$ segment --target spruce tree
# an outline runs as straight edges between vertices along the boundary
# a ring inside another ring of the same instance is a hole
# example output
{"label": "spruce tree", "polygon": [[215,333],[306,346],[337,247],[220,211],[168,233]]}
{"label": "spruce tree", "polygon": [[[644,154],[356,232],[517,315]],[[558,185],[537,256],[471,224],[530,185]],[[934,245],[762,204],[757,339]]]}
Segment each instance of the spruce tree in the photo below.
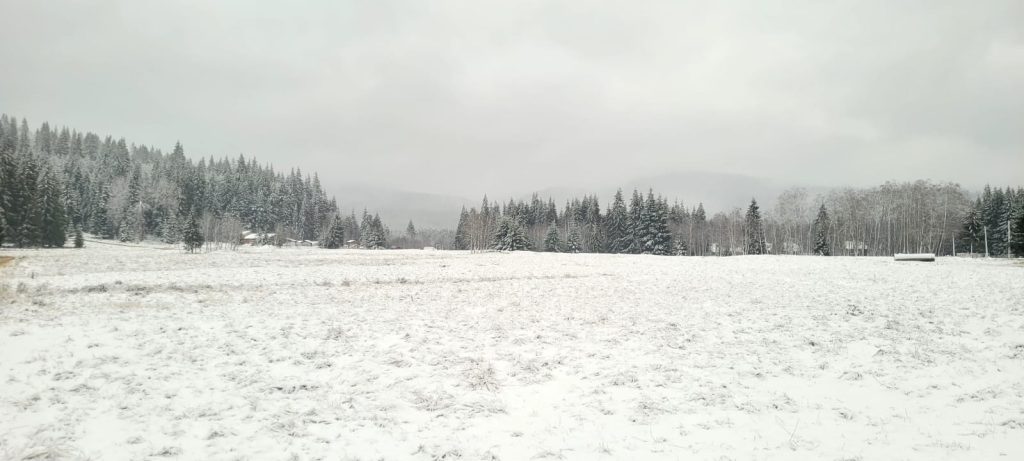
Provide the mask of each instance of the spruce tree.
{"label": "spruce tree", "polygon": [[649,190],[645,207],[646,215],[644,233],[644,253],[658,255],[670,255],[673,253],[672,242],[672,237],[668,222],[668,207],[667,202],[660,198],[656,199],[653,194],[653,190]]}
{"label": "spruce tree", "polygon": [[1019,211],[1013,219],[1011,229],[1011,237],[1010,248],[1014,257],[1024,257],[1024,211]]}
{"label": "spruce tree", "polygon": [[746,247],[746,253],[759,255],[767,253],[767,247],[762,218],[755,198],[751,202],[748,208],[745,219]]}
{"label": "spruce tree", "polygon": [[42,176],[42,185],[40,189],[40,194],[42,198],[41,235],[41,245],[49,247],[62,247],[66,241],[67,220],[65,214],[65,208],[61,186],[52,172],[47,169]]}
{"label": "spruce tree", "polygon": [[982,205],[980,197],[971,208],[969,208],[963,219],[960,234],[959,232],[960,248],[966,249],[971,253],[984,252],[984,226],[981,215]]}
{"label": "spruce tree", "polygon": [[121,223],[118,227],[118,240],[121,242],[127,242],[134,241],[133,234],[134,223],[131,221],[134,221],[128,217],[132,215],[129,215],[124,218]]}
{"label": "spruce tree", "polygon": [[496,250],[503,251],[519,251],[529,249],[529,242],[523,229],[517,221],[508,217],[502,217],[498,223],[497,229],[494,235],[492,247]]}
{"label": "spruce tree", "polygon": [[11,209],[10,194],[9,190],[13,189],[13,183],[15,179],[15,171],[13,167],[13,158],[16,139],[8,139],[7,131],[9,130],[6,125],[12,126],[16,135],[16,122],[12,121],[4,123],[7,119],[5,114],[0,121],[0,246],[9,236],[7,220],[7,210]]}
{"label": "spruce tree", "polygon": [[15,232],[17,222],[15,216],[15,211],[19,204],[15,201],[17,193],[15,192],[17,181],[16,171],[13,160],[13,154],[9,155],[3,151],[3,147],[0,145],[0,245],[5,241],[16,241]]}
{"label": "spruce tree", "polygon": [[580,232],[578,226],[572,226],[569,231],[568,235],[566,239],[566,251],[570,253],[579,253],[582,248],[581,237]]}
{"label": "spruce tree", "polygon": [[345,229],[345,235],[348,240],[354,240],[358,246],[360,239],[360,232],[359,225],[357,221],[353,210],[349,216],[344,219],[343,221]]}
{"label": "spruce tree", "polygon": [[186,250],[191,253],[201,249],[204,243],[204,238],[202,234],[198,223],[193,213],[189,213],[188,217],[186,221],[182,235],[182,241]]}
{"label": "spruce tree", "polygon": [[993,256],[1000,256],[1005,254],[1006,250],[1006,224],[1009,216],[1009,204],[1002,189],[998,188],[993,189],[986,185],[983,195],[983,205],[982,215],[984,226],[984,232],[987,236],[989,254]]}
{"label": "spruce tree", "polygon": [[329,249],[334,249],[343,248],[345,241],[345,234],[343,221],[340,217],[336,215],[333,220],[326,236],[323,240],[323,247]]}
{"label": "spruce tree", "polygon": [[373,226],[376,248],[387,248],[388,243],[387,239],[388,235],[388,229],[383,225],[379,215],[375,213],[373,220]]}
{"label": "spruce tree", "polygon": [[361,219],[360,228],[361,245],[367,248],[373,248],[371,245],[375,239],[373,232],[373,222],[372,217],[364,207]]}
{"label": "spruce tree", "polygon": [[407,227],[406,232],[406,237],[410,239],[411,240],[415,240],[417,236],[417,232],[413,222],[414,221],[410,220]]}
{"label": "spruce tree", "polygon": [[707,228],[707,222],[706,213],[702,202],[699,202],[697,208],[693,211],[692,216],[694,240],[694,247],[692,250],[692,254],[703,256],[707,254],[709,243],[704,235]]}
{"label": "spruce tree", "polygon": [[16,232],[18,237],[17,243],[19,247],[37,247],[43,244],[43,218],[45,203],[45,197],[41,190],[43,183],[39,175],[34,155],[29,154],[24,157],[18,170],[21,208],[18,218],[19,227]]}
{"label": "spruce tree", "polygon": [[464,205],[461,210],[459,219],[454,237],[453,248],[457,250],[466,250],[470,249],[471,238],[469,234],[469,214]]}
{"label": "spruce tree", "polygon": [[607,251],[610,253],[623,253],[629,250],[631,240],[629,230],[629,216],[621,189],[618,189],[616,193],[611,206],[608,211],[606,220],[607,226],[606,238],[607,240]]}
{"label": "spruce tree", "polygon": [[687,242],[687,240],[681,236],[673,239],[674,255],[681,256],[686,256],[690,254]]}
{"label": "spruce tree", "polygon": [[544,251],[549,252],[559,252],[561,245],[561,241],[559,233],[556,225],[550,224],[547,233],[544,240]]}
{"label": "spruce tree", "polygon": [[169,244],[177,244],[180,240],[180,232],[176,215],[176,213],[172,212],[165,216],[160,225],[160,231],[162,242]]}
{"label": "spruce tree", "polygon": [[84,237],[82,232],[80,226],[76,225],[74,228],[74,248],[84,248]]}
{"label": "spruce tree", "polygon": [[94,192],[93,203],[93,211],[91,217],[91,233],[101,238],[108,239],[113,238],[113,226],[109,217],[108,206],[110,197],[108,188],[104,185],[98,184]]}
{"label": "spruce tree", "polygon": [[644,201],[640,193],[634,189],[632,198],[630,204],[627,224],[628,246],[624,251],[628,253],[637,254],[643,252],[643,238],[646,231],[646,214]]}
{"label": "spruce tree", "polygon": [[830,256],[831,252],[831,247],[829,235],[830,221],[825,205],[822,204],[813,225],[815,234],[815,242],[812,254],[826,256]]}
{"label": "spruce tree", "polygon": [[366,214],[367,218],[364,218],[365,225],[361,226],[363,231],[362,234],[364,238],[364,247],[371,249],[377,249],[386,248],[387,244],[386,232],[381,222],[379,215],[375,215],[371,216]]}

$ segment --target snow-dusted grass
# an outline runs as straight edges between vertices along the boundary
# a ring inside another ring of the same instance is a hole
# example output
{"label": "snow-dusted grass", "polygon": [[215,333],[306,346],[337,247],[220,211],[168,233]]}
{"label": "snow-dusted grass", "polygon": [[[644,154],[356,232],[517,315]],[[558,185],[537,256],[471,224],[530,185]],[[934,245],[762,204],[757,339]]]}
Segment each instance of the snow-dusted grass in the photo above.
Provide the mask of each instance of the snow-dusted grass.
{"label": "snow-dusted grass", "polygon": [[93,245],[85,250],[3,251],[17,260],[0,271],[0,459],[86,458],[107,460],[176,457],[182,459],[713,459],[723,455],[735,459],[1024,459],[1024,267],[1010,262],[940,258],[937,263],[898,263],[886,258],[748,257],[713,258],[293,249],[255,249],[194,255],[163,249]]}

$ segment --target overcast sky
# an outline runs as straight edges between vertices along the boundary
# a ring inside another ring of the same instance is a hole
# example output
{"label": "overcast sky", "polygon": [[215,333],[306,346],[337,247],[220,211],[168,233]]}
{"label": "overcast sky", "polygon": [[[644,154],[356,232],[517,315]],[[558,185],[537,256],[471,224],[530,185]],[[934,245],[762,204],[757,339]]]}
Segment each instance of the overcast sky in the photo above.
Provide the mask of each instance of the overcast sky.
{"label": "overcast sky", "polygon": [[681,171],[706,170],[765,177],[802,185],[869,185],[892,179],[954,180],[966,184],[1024,184],[1024,1],[888,1],[615,2],[485,1],[132,2],[5,2],[0,19],[0,112],[116,136],[167,149],[180,139],[189,155],[252,155],[281,167],[300,166],[334,182],[336,178],[402,189],[477,197],[486,191],[499,196],[552,186],[609,188],[638,177]]}

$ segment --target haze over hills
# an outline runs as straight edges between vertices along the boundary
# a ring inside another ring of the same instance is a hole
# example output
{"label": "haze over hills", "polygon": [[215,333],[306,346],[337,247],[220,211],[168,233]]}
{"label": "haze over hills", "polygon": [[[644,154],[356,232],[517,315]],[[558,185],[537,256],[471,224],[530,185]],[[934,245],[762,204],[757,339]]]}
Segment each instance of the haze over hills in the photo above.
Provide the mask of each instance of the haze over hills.
{"label": "haze over hills", "polygon": [[[481,191],[475,196],[460,196],[391,189],[362,184],[347,184],[337,179],[323,178],[328,193],[337,197],[343,214],[354,210],[358,216],[363,208],[380,213],[382,219],[394,232],[404,229],[410,219],[420,228],[455,228],[461,207],[479,206],[485,192],[490,200],[505,203],[511,198],[528,199],[536,192],[544,201],[551,197],[560,207],[571,198],[597,194],[603,208],[607,207],[618,188],[628,193],[634,189],[645,191],[651,189],[673,201],[678,200],[689,207],[702,203],[709,214],[747,205],[753,196],[766,208],[771,208],[781,191],[796,185],[774,180],[737,174],[700,171],[684,171],[628,180],[618,185],[559,187],[550,187],[535,191],[519,191],[510,195],[500,195]],[[800,185],[813,194],[826,191],[824,187]]]}
{"label": "haze over hills", "polygon": [[422,192],[417,192],[386,188],[369,185],[347,184],[335,178],[322,178],[327,193],[336,197],[339,203],[339,209],[344,216],[354,211],[358,218],[365,207],[370,213],[379,213],[384,224],[390,228],[393,234],[403,232],[409,220],[413,221],[417,228],[454,228],[457,223],[462,206],[469,206],[476,201],[461,197]]}

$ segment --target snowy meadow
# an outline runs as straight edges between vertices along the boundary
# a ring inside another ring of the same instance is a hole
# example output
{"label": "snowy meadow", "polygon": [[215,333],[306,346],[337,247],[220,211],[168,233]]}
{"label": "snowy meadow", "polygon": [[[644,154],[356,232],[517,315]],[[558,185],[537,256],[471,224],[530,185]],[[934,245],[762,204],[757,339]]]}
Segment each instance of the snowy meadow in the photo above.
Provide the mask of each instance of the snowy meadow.
{"label": "snowy meadow", "polygon": [[189,255],[171,248],[93,245],[81,250],[4,250],[0,255],[15,257],[0,272],[0,459],[504,459],[1024,459],[1024,265],[1010,261],[940,258],[936,263],[900,263],[884,258],[752,256],[721,258],[578,254],[379,251],[257,248]]}

